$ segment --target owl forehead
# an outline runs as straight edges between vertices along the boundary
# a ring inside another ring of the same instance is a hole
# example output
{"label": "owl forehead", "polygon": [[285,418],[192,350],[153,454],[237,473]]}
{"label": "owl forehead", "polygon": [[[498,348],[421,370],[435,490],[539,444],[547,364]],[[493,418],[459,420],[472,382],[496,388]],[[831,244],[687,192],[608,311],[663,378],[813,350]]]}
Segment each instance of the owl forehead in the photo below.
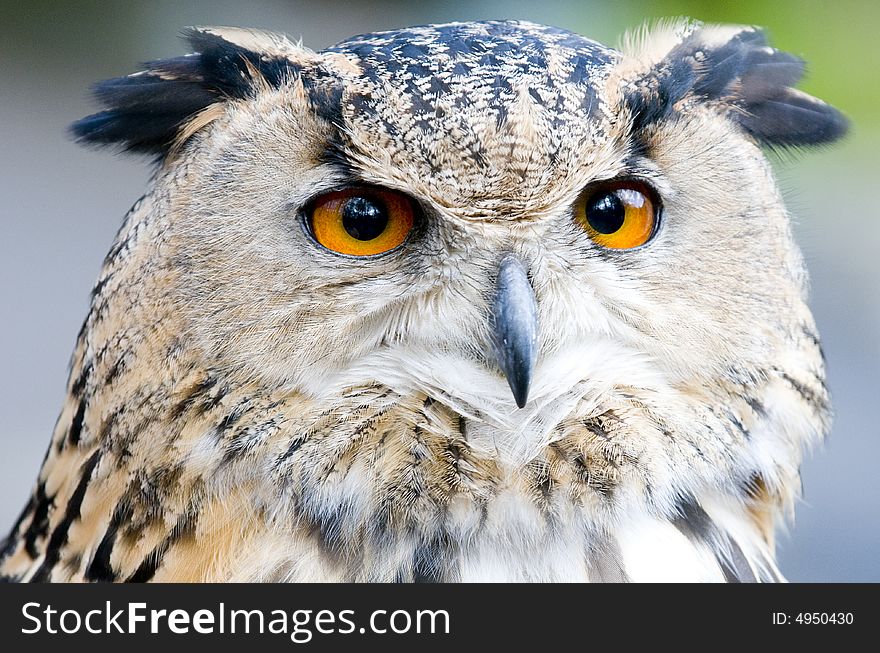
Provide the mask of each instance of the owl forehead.
{"label": "owl forehead", "polygon": [[534,196],[573,165],[590,145],[607,139],[609,112],[602,99],[602,87],[620,54],[603,45],[564,30],[525,23],[489,22],[437,25],[359,36],[325,51],[354,63],[343,77],[341,115],[350,146],[362,160],[381,152],[390,166],[449,200],[451,193],[465,201],[522,200]]}

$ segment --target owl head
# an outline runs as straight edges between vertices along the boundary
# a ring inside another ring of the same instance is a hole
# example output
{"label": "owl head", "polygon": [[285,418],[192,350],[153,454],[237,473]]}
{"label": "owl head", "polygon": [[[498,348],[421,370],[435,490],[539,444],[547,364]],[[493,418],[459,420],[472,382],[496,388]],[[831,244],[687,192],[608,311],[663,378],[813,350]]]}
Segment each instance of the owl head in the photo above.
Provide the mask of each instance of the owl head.
{"label": "owl head", "polygon": [[429,26],[357,37],[315,53],[279,35],[238,29],[206,28],[186,32],[194,54],[149,63],[143,72],[99,84],[96,93],[106,109],[73,125],[78,139],[151,155],[159,162],[151,190],[126,221],[97,288],[97,313],[115,311],[108,333],[122,351],[153,347],[155,369],[179,361],[211,371],[218,383],[298,393],[315,403],[336,406],[356,387],[382,387],[397,396],[425,396],[469,420],[471,444],[523,464],[577,421],[611,414],[624,439],[627,458],[643,465],[642,492],[679,494],[706,486],[755,486],[783,495],[794,481],[803,445],[827,427],[827,398],[818,336],[805,300],[806,275],[774,177],[763,150],[833,142],[845,132],[845,120],[834,108],[793,88],[804,72],[800,59],[770,47],[759,29],[676,23],[639,36],[619,51],[566,31],[522,22],[482,22]]}

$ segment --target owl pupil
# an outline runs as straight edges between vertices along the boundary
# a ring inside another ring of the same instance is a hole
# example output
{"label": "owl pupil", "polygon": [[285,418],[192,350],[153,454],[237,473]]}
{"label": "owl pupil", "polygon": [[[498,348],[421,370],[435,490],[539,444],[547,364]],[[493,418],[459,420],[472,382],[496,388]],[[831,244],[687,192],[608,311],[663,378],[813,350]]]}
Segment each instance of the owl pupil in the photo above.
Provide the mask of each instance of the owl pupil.
{"label": "owl pupil", "polygon": [[626,214],[625,206],[619,197],[614,193],[604,193],[590,200],[586,207],[586,217],[591,227],[601,234],[611,234],[616,232],[623,226]]}
{"label": "owl pupil", "polygon": [[354,197],[345,204],[342,213],[342,224],[348,234],[359,241],[367,241],[375,239],[385,231],[388,223],[388,214],[385,206],[380,202],[368,197]]}

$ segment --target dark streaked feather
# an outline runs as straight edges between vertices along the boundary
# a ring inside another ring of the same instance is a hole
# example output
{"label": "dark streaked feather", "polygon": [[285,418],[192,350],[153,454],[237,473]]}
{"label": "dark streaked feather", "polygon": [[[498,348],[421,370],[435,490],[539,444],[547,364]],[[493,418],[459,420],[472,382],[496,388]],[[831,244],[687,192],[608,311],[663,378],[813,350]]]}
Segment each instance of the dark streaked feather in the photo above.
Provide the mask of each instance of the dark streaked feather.
{"label": "dark streaked feather", "polygon": [[413,583],[433,583],[442,582],[444,577],[444,562],[447,552],[452,545],[450,538],[441,536],[416,548],[413,557]]}
{"label": "dark streaked feather", "polygon": [[618,543],[611,538],[607,538],[591,551],[590,559],[591,563],[589,574],[590,582],[613,583],[626,583],[630,581],[623,567],[623,556]]}
{"label": "dark streaked feather", "polygon": [[716,46],[706,46],[699,30],[688,36],[647,73],[635,89],[627,93],[625,101],[633,117],[633,130],[637,132],[665,119],[673,113],[676,103],[689,96],[710,102],[717,102],[728,108],[727,115],[760,144],[772,146],[791,146],[812,145],[830,142],[843,136],[847,129],[847,120],[839,111],[821,101],[792,88],[804,74],[804,62],[796,56],[770,48],[762,31],[748,28],[737,33],[726,42]]}
{"label": "dark streaked feather", "polygon": [[299,70],[298,65],[285,58],[267,57],[227,41],[218,35],[192,28],[183,34],[198,53],[146,63],[144,72],[103,81],[95,86],[94,93],[105,109],[78,121],[71,126],[72,134],[81,142],[100,145],[117,144],[129,151],[155,155],[160,158],[166,153],[183,125],[191,118],[212,104],[228,98],[243,99],[255,93],[254,70],[271,86],[277,87]]}
{"label": "dark streaked feather", "polygon": [[727,582],[740,583],[752,583],[758,581],[739,545],[720,530],[705,511],[697,503],[685,499],[679,506],[680,516],[675,519],[673,523],[680,531],[692,541],[704,544],[711,550],[717,561]]}
{"label": "dark streaked feather", "polygon": [[784,94],[746,107],[746,112],[736,117],[740,125],[760,142],[782,146],[813,145],[831,142],[843,136],[847,131],[848,123],[845,117],[834,108],[812,97],[787,88]]}
{"label": "dark streaked feather", "polygon": [[45,582],[50,580],[53,569],[62,557],[63,549],[67,542],[69,530],[72,524],[80,518],[80,511],[83,499],[95,469],[101,458],[101,452],[96,450],[80,469],[80,480],[68,501],[63,518],[54,529],[45,550],[45,556],[42,563],[31,578],[31,582]]}

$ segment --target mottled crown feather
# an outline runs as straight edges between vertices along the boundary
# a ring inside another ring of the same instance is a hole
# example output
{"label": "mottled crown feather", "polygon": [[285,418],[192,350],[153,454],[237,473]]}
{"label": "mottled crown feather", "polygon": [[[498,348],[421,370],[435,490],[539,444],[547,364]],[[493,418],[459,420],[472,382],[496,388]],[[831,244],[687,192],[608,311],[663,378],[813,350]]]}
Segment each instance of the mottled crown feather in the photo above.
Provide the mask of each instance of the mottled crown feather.
{"label": "mottled crown feather", "polygon": [[[835,108],[792,87],[804,76],[804,62],[794,55],[769,47],[764,31],[750,27],[726,26],[705,26],[694,23],[671,26],[671,30],[678,33],[670,38],[669,29],[661,29],[645,38],[671,45],[663,56],[654,61],[633,82],[626,94],[626,102],[633,114],[636,131],[668,118],[681,101],[715,101],[728,110],[728,116],[760,144],[772,146],[793,146],[814,145],[834,141],[845,134],[848,124],[846,118]],[[640,43],[641,57],[650,49],[650,44]]]}

